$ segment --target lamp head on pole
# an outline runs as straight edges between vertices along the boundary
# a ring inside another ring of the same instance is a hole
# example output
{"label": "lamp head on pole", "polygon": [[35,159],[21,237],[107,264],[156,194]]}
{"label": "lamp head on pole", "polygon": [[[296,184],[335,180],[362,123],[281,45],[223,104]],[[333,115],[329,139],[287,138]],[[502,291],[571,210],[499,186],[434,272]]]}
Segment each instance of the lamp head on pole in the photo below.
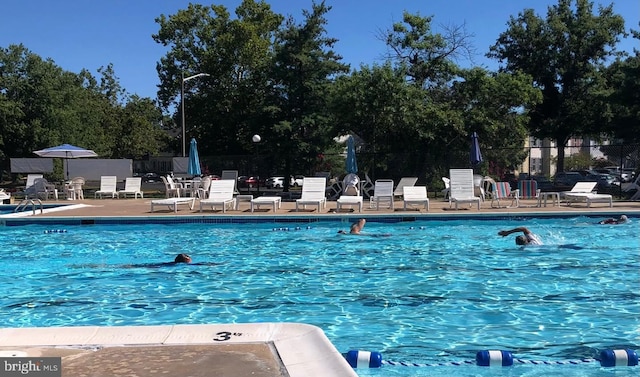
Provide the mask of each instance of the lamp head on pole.
{"label": "lamp head on pole", "polygon": [[255,135],[253,135],[252,140],[255,143],[259,143],[261,140],[261,136],[257,134]]}

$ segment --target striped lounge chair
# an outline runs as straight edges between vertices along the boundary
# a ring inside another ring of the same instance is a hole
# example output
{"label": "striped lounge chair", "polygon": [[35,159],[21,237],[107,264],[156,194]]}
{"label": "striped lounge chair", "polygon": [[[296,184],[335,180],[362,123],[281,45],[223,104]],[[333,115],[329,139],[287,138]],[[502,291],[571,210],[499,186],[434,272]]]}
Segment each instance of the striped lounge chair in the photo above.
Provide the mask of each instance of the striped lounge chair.
{"label": "striped lounge chair", "polygon": [[518,183],[519,199],[535,200],[536,204],[525,207],[534,207],[538,206],[538,198],[539,200],[541,190],[538,188],[537,181],[533,180],[519,180]]}
{"label": "striped lounge chair", "polygon": [[[519,206],[519,190],[512,190],[509,182],[495,182],[493,185],[491,207],[494,208],[511,208]],[[507,206],[500,206],[500,199],[506,200],[512,200],[511,205]],[[498,205],[494,207],[494,202]]]}

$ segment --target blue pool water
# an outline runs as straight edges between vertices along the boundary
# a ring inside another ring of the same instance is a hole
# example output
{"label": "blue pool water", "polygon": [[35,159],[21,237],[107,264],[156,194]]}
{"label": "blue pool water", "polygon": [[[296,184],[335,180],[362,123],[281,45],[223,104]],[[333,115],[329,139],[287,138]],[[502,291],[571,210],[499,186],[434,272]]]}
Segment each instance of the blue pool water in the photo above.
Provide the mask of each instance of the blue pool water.
{"label": "blue pool water", "polygon": [[[34,225],[0,228],[4,267],[0,277],[0,327],[99,325],[103,326],[265,322],[301,322],[320,326],[341,353],[353,349],[381,352],[384,360],[431,364],[442,363],[446,366],[416,367],[385,365],[379,369],[357,369],[360,376],[473,376],[477,375],[540,376],[638,376],[639,367],[605,369],[596,362],[556,366],[522,365],[501,369],[472,366],[456,367],[447,364],[474,359],[478,350],[507,349],[520,359],[554,362],[597,357],[601,349],[629,348],[640,351],[640,257],[639,218],[625,225],[595,225],[596,218],[579,217],[559,219],[464,220],[387,223],[369,221],[362,236],[337,235],[337,229],[348,229],[348,223],[330,222],[274,224],[211,224],[50,226]],[[545,246],[516,247],[512,235],[504,238],[497,235],[498,230],[525,225],[541,237]],[[189,253],[198,265],[157,266],[182,252]]]}

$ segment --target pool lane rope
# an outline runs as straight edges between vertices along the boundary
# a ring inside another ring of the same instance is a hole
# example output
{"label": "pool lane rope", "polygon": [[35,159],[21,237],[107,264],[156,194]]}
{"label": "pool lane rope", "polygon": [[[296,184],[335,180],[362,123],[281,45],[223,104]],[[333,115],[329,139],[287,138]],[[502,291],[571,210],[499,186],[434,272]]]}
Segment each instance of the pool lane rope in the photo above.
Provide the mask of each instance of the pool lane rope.
{"label": "pool lane rope", "polygon": [[500,350],[486,350],[477,352],[475,360],[468,360],[457,362],[435,363],[420,363],[398,362],[383,360],[381,353],[375,352],[352,350],[343,355],[352,368],[378,368],[384,365],[398,366],[417,367],[454,366],[473,365],[489,367],[502,366],[511,366],[515,364],[546,365],[575,365],[589,363],[600,362],[600,366],[607,367],[638,366],[638,354],[632,349],[612,350],[607,349],[600,351],[600,359],[588,358],[569,360],[549,361],[529,360],[514,358],[510,351]]}

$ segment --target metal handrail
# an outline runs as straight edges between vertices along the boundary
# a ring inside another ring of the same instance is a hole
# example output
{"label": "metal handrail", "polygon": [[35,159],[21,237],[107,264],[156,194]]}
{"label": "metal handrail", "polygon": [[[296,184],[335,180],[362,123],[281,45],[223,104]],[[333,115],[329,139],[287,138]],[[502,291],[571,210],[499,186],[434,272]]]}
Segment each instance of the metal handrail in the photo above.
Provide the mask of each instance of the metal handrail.
{"label": "metal handrail", "polygon": [[27,205],[31,204],[33,215],[37,214],[36,213],[36,201],[38,205],[39,204],[41,215],[43,212],[43,204],[41,200],[39,199],[23,199],[16,207],[13,212],[16,213],[20,211],[20,209],[23,209],[27,207]]}

